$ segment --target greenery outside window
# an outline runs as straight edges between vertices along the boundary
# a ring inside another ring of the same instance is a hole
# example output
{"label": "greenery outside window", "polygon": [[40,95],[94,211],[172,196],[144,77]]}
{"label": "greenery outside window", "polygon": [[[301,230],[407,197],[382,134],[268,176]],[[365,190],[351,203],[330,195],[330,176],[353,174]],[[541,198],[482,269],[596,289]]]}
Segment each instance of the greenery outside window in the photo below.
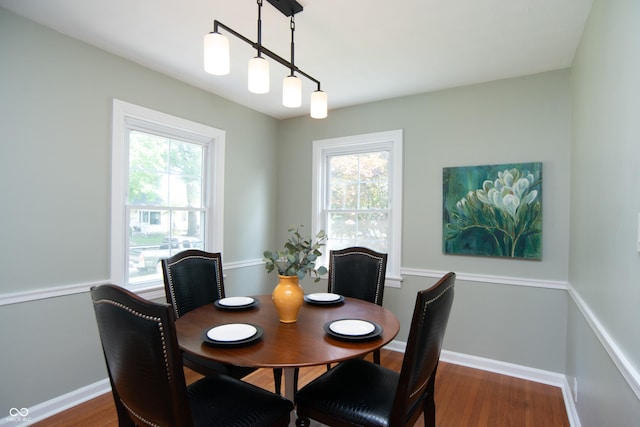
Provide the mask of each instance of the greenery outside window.
{"label": "greenery outside window", "polygon": [[314,235],[321,229],[326,230],[328,237],[327,245],[320,263],[328,267],[328,251],[353,246],[364,246],[376,251],[388,254],[387,275],[386,286],[399,286],[401,279],[400,272],[401,260],[400,240],[401,236],[402,182],[402,130],[398,130],[347,137],[313,141],[313,214],[312,227]]}
{"label": "greenery outside window", "polygon": [[114,100],[113,129],[112,180],[111,280],[135,290],[155,289],[163,284],[160,260],[192,248],[214,251],[222,251],[222,197],[224,169],[224,131],[116,100]]}

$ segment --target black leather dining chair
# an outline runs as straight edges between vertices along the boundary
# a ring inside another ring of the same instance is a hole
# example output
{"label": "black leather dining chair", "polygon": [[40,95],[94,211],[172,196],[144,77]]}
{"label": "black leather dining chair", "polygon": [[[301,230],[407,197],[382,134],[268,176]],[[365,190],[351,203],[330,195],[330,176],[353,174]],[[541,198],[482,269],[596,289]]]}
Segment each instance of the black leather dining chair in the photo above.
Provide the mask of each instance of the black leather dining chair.
{"label": "black leather dining chair", "polygon": [[293,406],[291,402],[263,389],[222,374],[202,378],[187,387],[175,330],[175,317],[170,305],[150,302],[116,285],[102,285],[91,289],[91,295],[104,355],[120,426],[246,426],[288,426]]}
{"label": "black leather dining chair", "polygon": [[[329,252],[328,287],[327,292],[339,294],[346,297],[356,298],[382,306],[383,300],[387,258],[387,254],[377,252],[365,247],[355,246]],[[299,368],[294,370],[294,391],[298,389]],[[378,349],[373,352],[374,363],[380,365],[380,350]],[[327,363],[327,369],[331,369],[331,365]]]}
{"label": "black leather dining chair", "polygon": [[332,426],[351,426],[390,427],[413,426],[420,416],[424,414],[424,426],[435,427],[435,407],[434,396],[436,372],[446,328],[453,301],[455,273],[448,273],[429,289],[418,292],[415,305],[406,348],[401,369],[399,373],[362,359],[352,359],[341,363],[300,389],[295,397],[297,415],[296,426],[301,427],[309,426],[311,419]]}
{"label": "black leather dining chair", "polygon": [[[204,305],[211,304],[220,299],[225,298],[225,291],[223,275],[221,254],[194,249],[186,250],[166,259],[161,259],[166,298],[173,308],[176,319],[193,310]],[[221,363],[190,354],[183,353],[184,365],[205,376],[223,373],[239,379],[253,372],[258,368],[243,367]],[[281,394],[282,369],[274,369],[274,381],[276,394]]]}
{"label": "black leather dining chair", "polygon": [[[329,258],[328,292],[363,300],[382,306],[383,302],[385,278],[387,261],[387,254],[377,252],[365,247],[351,247],[343,249],[330,251]],[[380,350],[374,350],[374,363],[380,364]]]}

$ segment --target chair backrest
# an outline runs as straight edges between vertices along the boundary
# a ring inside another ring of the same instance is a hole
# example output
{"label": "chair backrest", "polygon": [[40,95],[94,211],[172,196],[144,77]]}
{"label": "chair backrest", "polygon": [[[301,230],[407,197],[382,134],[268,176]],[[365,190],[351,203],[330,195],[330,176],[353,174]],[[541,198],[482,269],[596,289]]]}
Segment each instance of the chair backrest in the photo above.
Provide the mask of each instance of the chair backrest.
{"label": "chair backrest", "polygon": [[432,402],[436,372],[446,328],[453,301],[454,293],[455,273],[451,272],[445,275],[431,288],[418,292],[399,380],[392,412],[390,425],[413,425],[421,414],[424,407],[423,403],[429,395]]}
{"label": "chair backrest", "polygon": [[166,299],[173,306],[175,317],[178,318],[190,311],[203,305],[212,304],[217,300],[225,297],[221,257],[221,253],[213,253],[193,249],[183,251],[169,258],[161,260],[163,271]]}
{"label": "chair backrest", "polygon": [[129,425],[128,419],[132,420],[138,425],[170,425],[175,426],[192,425],[192,420],[183,370],[174,325],[174,316],[170,306],[145,300],[130,292],[115,285],[103,285],[90,289],[99,332],[116,407],[121,425]]}
{"label": "chair backrest", "polygon": [[387,259],[387,254],[377,252],[364,247],[351,247],[340,250],[330,250],[328,288],[328,292],[336,293],[341,295],[360,299],[377,304],[382,306]]}

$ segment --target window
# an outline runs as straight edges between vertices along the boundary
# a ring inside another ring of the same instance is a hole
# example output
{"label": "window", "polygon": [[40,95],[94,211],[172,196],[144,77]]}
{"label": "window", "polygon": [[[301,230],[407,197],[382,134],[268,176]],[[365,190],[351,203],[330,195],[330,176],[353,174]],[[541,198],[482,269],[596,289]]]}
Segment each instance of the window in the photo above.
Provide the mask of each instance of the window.
{"label": "window", "polygon": [[328,237],[327,245],[320,263],[327,266],[329,251],[352,246],[364,246],[374,250],[388,254],[387,275],[386,285],[391,286],[399,286],[400,280],[401,253],[402,165],[402,130],[397,130],[347,137],[313,141],[313,214],[312,227],[314,235],[321,229],[326,230]]}
{"label": "window", "polygon": [[114,100],[113,110],[111,280],[135,290],[154,288],[162,284],[161,260],[184,250],[193,248],[214,251],[222,251],[222,213],[224,165],[224,131],[116,100]]}

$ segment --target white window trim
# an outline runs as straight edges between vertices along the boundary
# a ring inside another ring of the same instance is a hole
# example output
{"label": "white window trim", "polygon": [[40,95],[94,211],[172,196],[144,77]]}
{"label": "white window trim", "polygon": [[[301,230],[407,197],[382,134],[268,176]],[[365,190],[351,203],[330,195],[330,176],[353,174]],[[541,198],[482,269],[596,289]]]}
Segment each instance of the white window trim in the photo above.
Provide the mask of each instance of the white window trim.
{"label": "white window trim", "polygon": [[[393,130],[380,132],[313,141],[312,172],[312,232],[314,236],[323,226],[324,222],[322,209],[326,195],[326,178],[324,160],[328,154],[334,155],[342,153],[349,154],[360,151],[365,152],[377,149],[390,150],[390,186],[392,190],[390,228],[391,226],[391,237],[389,243],[388,259],[385,286],[400,288],[402,282],[401,269],[402,206],[402,190],[403,130]],[[323,254],[322,263],[326,263],[326,254]]]}
{"label": "white window trim", "polygon": [[[177,137],[181,134],[187,136],[192,140],[207,141],[209,146],[207,164],[212,170],[207,170],[207,186],[208,192],[205,196],[205,205],[208,209],[206,240],[205,247],[211,252],[222,252],[223,239],[225,131],[115,99],[114,98],[113,103],[112,143],[111,220],[110,282],[125,286],[125,269],[127,234],[125,216],[125,209],[128,187],[128,165],[126,161],[126,153],[128,149],[127,134],[128,122],[142,122],[164,128],[169,128]],[[137,292],[146,292],[156,290],[163,286],[162,282],[148,282],[143,284],[128,287]],[[215,209],[208,208],[215,205]]]}

